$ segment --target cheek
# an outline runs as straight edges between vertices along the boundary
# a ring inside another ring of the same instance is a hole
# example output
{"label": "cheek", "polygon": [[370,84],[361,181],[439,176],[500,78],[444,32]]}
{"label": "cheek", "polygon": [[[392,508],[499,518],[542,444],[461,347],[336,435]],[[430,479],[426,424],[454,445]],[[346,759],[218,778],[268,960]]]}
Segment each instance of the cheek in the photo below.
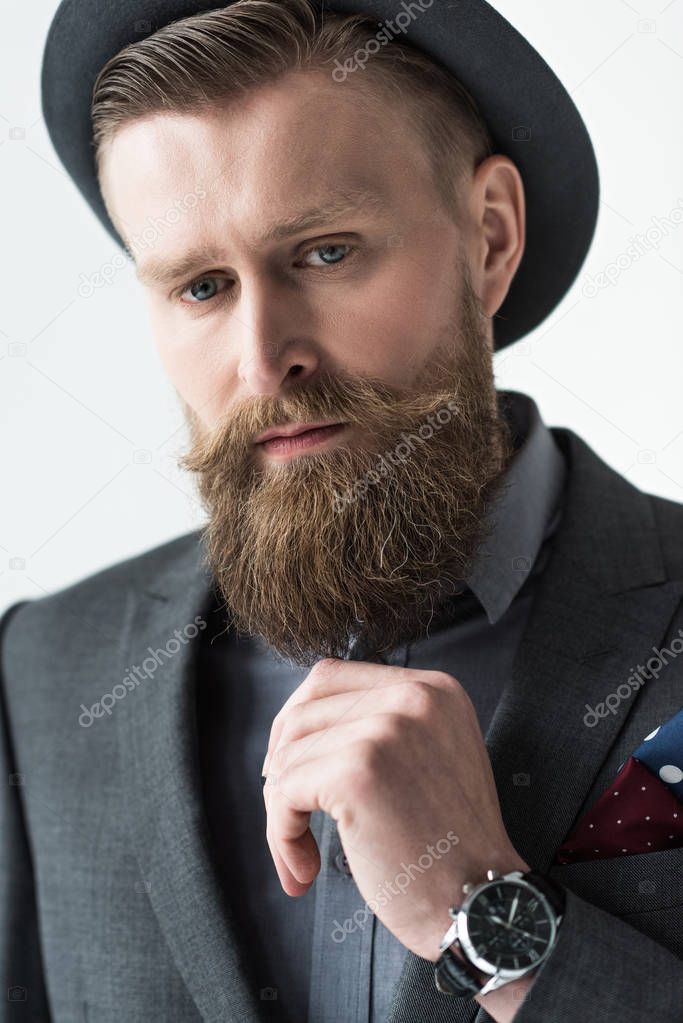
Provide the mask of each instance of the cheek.
{"label": "cheek", "polygon": [[344,340],[343,350],[346,361],[355,363],[357,371],[380,377],[393,387],[406,386],[437,343],[439,327],[447,310],[443,285],[406,257],[402,257],[383,273],[374,278],[371,286],[353,294],[335,319]]}
{"label": "cheek", "polygon": [[199,343],[196,323],[193,330],[186,325],[182,327],[171,317],[151,307],[150,318],[153,340],[167,377],[176,390],[192,409],[208,422],[212,416],[214,407],[220,408],[222,400],[220,381],[225,373],[225,368],[219,357],[219,352],[207,344]]}

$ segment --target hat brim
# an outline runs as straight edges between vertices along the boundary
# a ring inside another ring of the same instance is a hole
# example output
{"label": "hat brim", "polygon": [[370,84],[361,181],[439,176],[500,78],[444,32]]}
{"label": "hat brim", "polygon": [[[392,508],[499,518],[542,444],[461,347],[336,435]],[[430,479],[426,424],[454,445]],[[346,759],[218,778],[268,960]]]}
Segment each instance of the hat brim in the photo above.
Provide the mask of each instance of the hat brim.
{"label": "hat brim", "polygon": [[[494,319],[495,351],[525,336],[547,318],[571,287],[586,257],[595,230],[599,201],[599,174],[591,140],[577,107],[557,76],[527,40],[485,0],[422,0],[423,10],[398,38],[415,45],[453,72],[473,96],[489,128],[497,152],[509,156],[520,170],[526,196],[526,244],[524,254],[505,300]],[[147,36],[173,21],[197,13],[230,5],[209,0],[62,0],[50,27],[44,50],[41,81],[43,114],[54,148],[71,178],[109,234],[120,245],[125,247],[106,211],[96,178],[90,111],[95,78],[106,62],[128,44]],[[316,7],[351,14],[365,12],[381,23],[397,19],[396,0],[313,0]],[[405,10],[419,11],[420,3],[404,3]]]}

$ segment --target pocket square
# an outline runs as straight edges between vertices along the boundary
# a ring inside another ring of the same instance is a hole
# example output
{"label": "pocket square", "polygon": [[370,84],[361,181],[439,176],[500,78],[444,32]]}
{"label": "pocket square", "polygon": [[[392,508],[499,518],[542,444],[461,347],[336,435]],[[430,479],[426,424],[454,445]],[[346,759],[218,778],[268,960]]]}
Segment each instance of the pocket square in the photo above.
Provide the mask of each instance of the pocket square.
{"label": "pocket square", "polygon": [[560,864],[658,851],[683,846],[683,707],[673,717],[650,733],[620,768],[615,779],[590,810],[584,815],[556,853],[555,863]]}

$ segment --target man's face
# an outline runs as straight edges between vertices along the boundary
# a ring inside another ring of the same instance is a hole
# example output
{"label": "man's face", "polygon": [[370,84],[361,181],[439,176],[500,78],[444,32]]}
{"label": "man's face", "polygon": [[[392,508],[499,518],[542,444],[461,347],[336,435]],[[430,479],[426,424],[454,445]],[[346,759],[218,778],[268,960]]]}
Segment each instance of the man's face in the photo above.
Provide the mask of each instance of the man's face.
{"label": "man's face", "polygon": [[[344,653],[353,635],[382,650],[421,633],[436,600],[461,584],[483,530],[487,490],[510,456],[505,425],[499,419],[493,380],[489,321],[482,315],[468,272],[467,239],[440,205],[425,152],[389,104],[318,73],[294,76],[252,94],[238,105],[199,115],[159,115],[130,123],[119,132],[105,158],[103,185],[110,211],[128,239],[148,295],[155,341],[189,422],[193,446],[184,464],[196,472],[209,519],[206,537],[211,564],[233,622],[300,664]],[[321,422],[344,424],[307,445],[257,444],[256,437],[272,427]],[[328,209],[313,222],[308,213]]]}

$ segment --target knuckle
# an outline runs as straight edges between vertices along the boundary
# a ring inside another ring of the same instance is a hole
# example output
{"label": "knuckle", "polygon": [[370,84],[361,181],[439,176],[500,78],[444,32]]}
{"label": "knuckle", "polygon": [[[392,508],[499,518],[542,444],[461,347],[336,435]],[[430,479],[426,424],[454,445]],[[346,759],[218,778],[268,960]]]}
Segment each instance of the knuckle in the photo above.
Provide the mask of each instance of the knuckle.
{"label": "knuckle", "polygon": [[433,706],[434,695],[433,688],[427,683],[417,679],[416,681],[405,683],[405,692],[403,695],[403,706],[405,711],[412,717],[417,717],[421,718],[425,717],[431,713]]}
{"label": "knuckle", "polygon": [[444,671],[434,671],[432,673],[434,677],[434,683],[449,688],[458,687],[462,688],[461,685],[454,676]]}
{"label": "knuckle", "polygon": [[329,679],[332,675],[339,667],[339,662],[332,658],[324,658],[317,662],[311,669],[304,683],[306,693],[308,697],[314,697],[318,694],[322,694]]}
{"label": "knuckle", "polygon": [[327,657],[320,660],[315,664],[311,670],[309,677],[314,674],[319,675],[327,675],[336,668],[338,667],[339,661],[331,657]]}

